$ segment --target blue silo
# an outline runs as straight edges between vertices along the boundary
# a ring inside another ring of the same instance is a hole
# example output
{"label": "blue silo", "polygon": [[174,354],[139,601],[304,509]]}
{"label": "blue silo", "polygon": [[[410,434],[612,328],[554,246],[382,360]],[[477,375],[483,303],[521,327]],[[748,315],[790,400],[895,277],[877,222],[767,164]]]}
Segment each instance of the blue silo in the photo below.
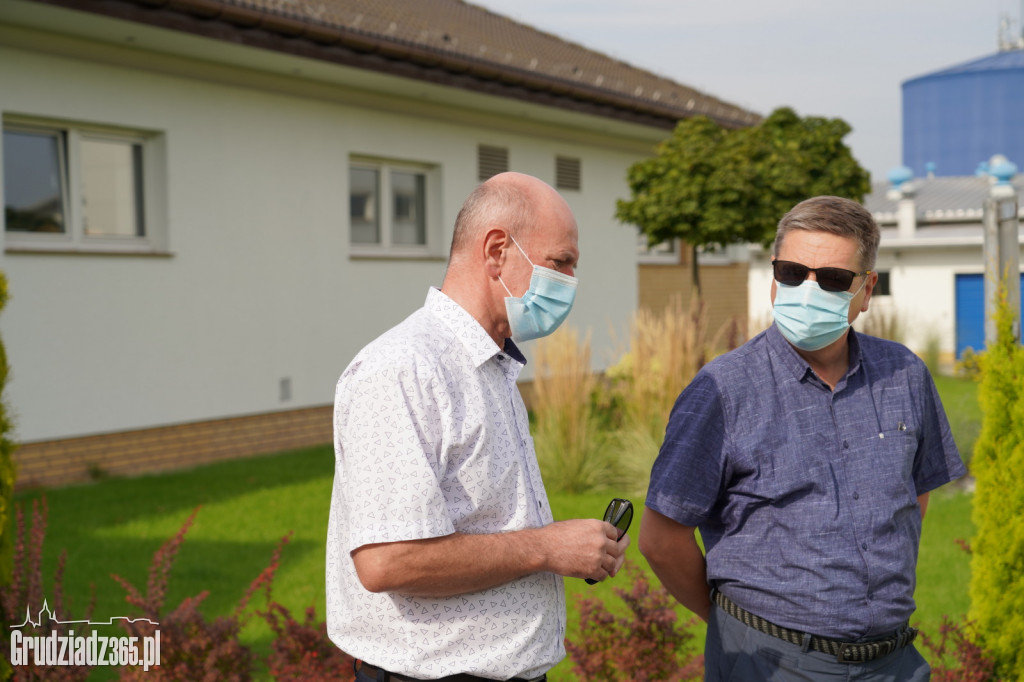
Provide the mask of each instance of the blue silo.
{"label": "blue silo", "polygon": [[1024,50],[1010,50],[905,81],[902,85],[903,103],[903,163],[920,176],[928,173],[927,164],[933,163],[935,176],[973,176],[977,167],[997,153],[1012,159],[1024,159]]}

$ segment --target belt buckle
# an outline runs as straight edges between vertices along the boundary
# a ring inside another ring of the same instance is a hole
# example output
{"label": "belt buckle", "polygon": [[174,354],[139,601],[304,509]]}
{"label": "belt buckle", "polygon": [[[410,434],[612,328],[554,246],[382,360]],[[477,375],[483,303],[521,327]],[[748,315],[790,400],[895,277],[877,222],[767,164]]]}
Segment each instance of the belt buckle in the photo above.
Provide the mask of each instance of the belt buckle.
{"label": "belt buckle", "polygon": [[861,661],[853,659],[857,645],[849,642],[839,643],[839,649],[836,655],[837,662],[847,664],[857,663]]}
{"label": "belt buckle", "polygon": [[919,632],[917,628],[912,627],[908,625],[905,630],[902,636],[903,637],[901,647],[910,645],[914,642]]}

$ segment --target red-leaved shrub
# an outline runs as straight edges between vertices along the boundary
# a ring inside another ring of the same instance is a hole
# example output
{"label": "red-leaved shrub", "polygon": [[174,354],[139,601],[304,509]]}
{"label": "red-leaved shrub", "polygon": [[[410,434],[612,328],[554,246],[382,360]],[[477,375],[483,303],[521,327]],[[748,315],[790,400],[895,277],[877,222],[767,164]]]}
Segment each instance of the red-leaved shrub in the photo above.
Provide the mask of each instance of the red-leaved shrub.
{"label": "red-leaved shrub", "polygon": [[675,609],[675,601],[663,586],[652,589],[644,572],[631,562],[627,562],[622,576],[633,585],[631,589],[615,588],[615,592],[628,608],[628,615],[616,616],[598,599],[584,599],[577,603],[580,613],[580,644],[565,640],[566,648],[574,665],[573,670],[579,679],[588,681],[628,679],[643,682],[658,680],[673,682],[701,681],[704,672],[703,655],[691,650],[693,635],[688,629],[696,619],[680,624]]}
{"label": "red-leaved shrub", "polygon": [[242,612],[257,584],[270,571],[271,577],[282,546],[275,553],[271,566],[258,576],[233,613],[208,621],[197,608],[208,595],[207,591],[185,599],[172,612],[163,613],[167,585],[175,557],[198,511],[197,507],[173,537],[163,544],[154,555],[150,568],[145,596],[126,579],[116,575],[111,575],[127,592],[126,601],[141,612],[140,616],[154,623],[138,620],[133,622],[123,621],[122,625],[129,635],[140,638],[153,636],[156,629],[160,631],[160,663],[146,671],[141,666],[120,668],[120,680],[158,682],[173,680],[204,682],[244,682],[251,679],[252,655],[250,650],[239,642]]}
{"label": "red-leaved shrub", "polygon": [[[2,635],[10,641],[12,627],[24,623],[19,629],[23,637],[45,637],[56,631],[58,637],[66,637],[73,626],[64,621],[76,620],[69,612],[63,590],[63,576],[67,552],[61,552],[53,581],[53,597],[52,604],[43,596],[42,558],[47,522],[47,504],[44,496],[41,501],[33,500],[31,530],[27,536],[23,511],[20,505],[16,508],[16,532],[11,580],[9,584],[0,585],[0,613],[4,627]],[[26,682],[38,680],[69,682],[84,680],[89,676],[90,667],[86,665],[73,665],[55,666],[36,665],[34,652],[29,648],[27,660],[11,667],[12,652],[9,645],[0,646],[3,652],[3,659],[0,666],[0,677],[10,673],[14,682]],[[90,619],[95,605],[95,593],[85,614],[84,620]],[[38,624],[29,621],[39,620],[40,612],[45,615]]]}
{"label": "red-leaved shrub", "polygon": [[934,661],[931,678],[932,682],[995,682],[997,678],[995,672],[995,662],[974,640],[972,635],[973,624],[969,622],[955,622],[945,615],[940,628],[940,635],[937,641],[922,632],[921,636],[924,646],[932,652]]}
{"label": "red-leaved shrub", "polygon": [[277,602],[269,602],[267,610],[259,613],[266,620],[275,633],[272,652],[268,658],[270,673],[274,679],[284,682],[349,682],[354,679],[353,659],[335,646],[328,637],[326,623],[316,621],[314,606],[307,607],[304,622],[297,622],[288,610]]}

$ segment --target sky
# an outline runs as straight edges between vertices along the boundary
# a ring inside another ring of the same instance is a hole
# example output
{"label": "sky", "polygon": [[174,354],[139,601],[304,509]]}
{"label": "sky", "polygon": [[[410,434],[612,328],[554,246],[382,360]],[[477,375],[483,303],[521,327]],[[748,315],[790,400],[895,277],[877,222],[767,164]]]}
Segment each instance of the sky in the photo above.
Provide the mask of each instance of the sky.
{"label": "sky", "polygon": [[790,106],[801,116],[823,116],[844,119],[854,130],[844,140],[863,167],[872,173],[872,182],[884,182],[888,171],[902,163],[901,84],[906,80],[997,53],[1001,18],[1010,19],[1010,37],[1021,36],[1019,21],[1024,0],[860,0],[851,3],[832,0],[733,0],[729,2],[672,0],[468,0],[488,9],[766,116],[779,106]]}

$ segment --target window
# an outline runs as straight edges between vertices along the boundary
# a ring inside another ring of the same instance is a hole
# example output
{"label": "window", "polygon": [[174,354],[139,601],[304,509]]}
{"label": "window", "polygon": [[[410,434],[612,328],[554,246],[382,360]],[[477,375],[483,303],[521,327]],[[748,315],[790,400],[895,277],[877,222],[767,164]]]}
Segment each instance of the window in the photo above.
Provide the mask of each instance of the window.
{"label": "window", "polygon": [[484,145],[478,145],[478,180],[484,181],[495,175],[509,170],[509,154],[507,148]]}
{"label": "window", "polygon": [[555,168],[556,188],[560,189],[577,191],[581,189],[581,163],[580,159],[567,157],[557,156],[555,162]]}
{"label": "window", "polygon": [[890,271],[877,271],[878,279],[873,290],[873,296],[891,296],[890,283]]}
{"label": "window", "polygon": [[366,160],[355,160],[350,164],[349,183],[350,223],[350,242],[355,254],[417,255],[432,254],[438,241],[431,232],[436,223],[431,213],[436,202],[430,201],[433,186],[437,184],[434,178],[435,170],[429,167],[397,162],[386,162]]}
{"label": "window", "polygon": [[679,244],[679,240],[673,239],[667,240],[649,247],[647,236],[642,232],[638,231],[637,240],[637,250],[638,262],[646,264],[680,264]]}
{"label": "window", "polygon": [[61,126],[5,120],[3,131],[3,183],[5,240],[8,248],[30,248],[84,250],[154,250],[157,231],[147,199],[147,182],[153,174],[154,136],[133,132],[116,131],[80,126]]}

